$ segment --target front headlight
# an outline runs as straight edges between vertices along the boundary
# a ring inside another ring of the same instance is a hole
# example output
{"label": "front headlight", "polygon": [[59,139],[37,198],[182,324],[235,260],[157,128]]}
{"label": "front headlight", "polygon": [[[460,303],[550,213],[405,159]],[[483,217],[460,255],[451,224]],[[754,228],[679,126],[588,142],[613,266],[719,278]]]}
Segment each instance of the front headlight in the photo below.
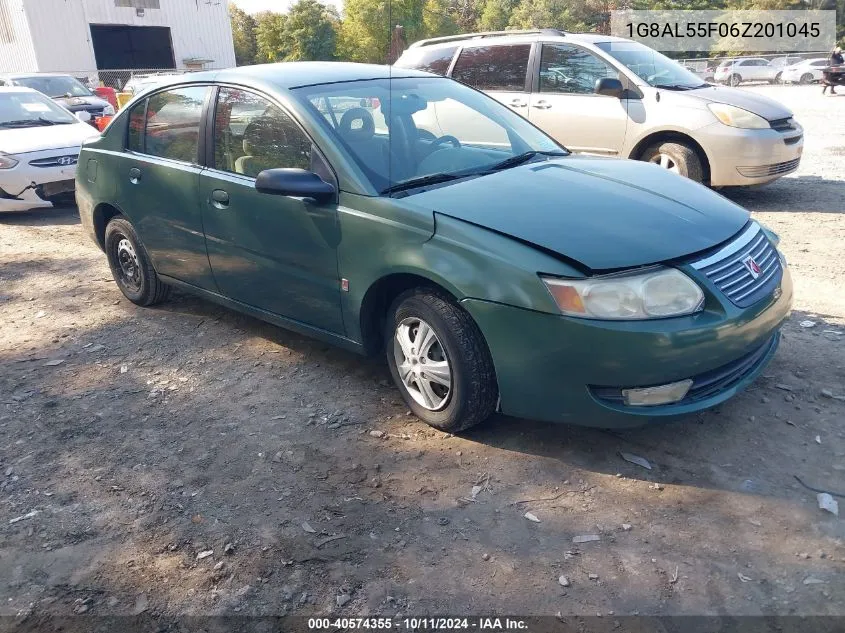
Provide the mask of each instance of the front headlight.
{"label": "front headlight", "polygon": [[689,314],[702,310],[704,298],[701,288],[687,276],[674,268],[656,268],[647,272],[618,274],[578,280],[540,276],[562,313],[571,316],[596,319],[615,320],[635,320],[670,317]]}
{"label": "front headlight", "polygon": [[0,152],[0,170],[5,169],[12,169],[17,165],[19,161],[6,154]]}
{"label": "front headlight", "polygon": [[103,115],[106,116],[113,116],[115,113],[115,109],[110,103],[103,108]]}
{"label": "front headlight", "polygon": [[771,127],[766,119],[747,110],[726,104],[716,103],[711,103],[707,106],[720,122],[728,126],[745,129],[766,129]]}

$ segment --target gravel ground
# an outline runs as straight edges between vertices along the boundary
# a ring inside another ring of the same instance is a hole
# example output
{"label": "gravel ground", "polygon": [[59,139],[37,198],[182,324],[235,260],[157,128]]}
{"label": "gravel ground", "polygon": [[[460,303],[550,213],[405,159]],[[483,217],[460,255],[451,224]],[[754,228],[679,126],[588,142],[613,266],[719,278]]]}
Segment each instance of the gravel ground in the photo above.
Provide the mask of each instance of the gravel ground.
{"label": "gravel ground", "polygon": [[[816,507],[816,494],[797,482],[845,493],[845,401],[824,397],[822,390],[845,395],[845,97],[825,97],[814,87],[753,87],[788,104],[806,129],[805,155],[799,172],[761,189],[724,192],[780,234],[796,283],[795,311],[784,329],[784,343],[767,372],[750,390],[716,410],[670,425],[624,432],[603,432],[499,417],[460,438],[434,431],[408,415],[384,367],[180,293],[161,307],[143,310],[124,300],[111,280],[105,258],[82,233],[75,209],[7,214],[0,218],[0,585],[0,615],[71,614],[384,614],[819,614],[845,614],[845,523]],[[651,471],[620,459],[622,451],[648,458]],[[596,535],[599,539],[579,544],[578,535]]]}

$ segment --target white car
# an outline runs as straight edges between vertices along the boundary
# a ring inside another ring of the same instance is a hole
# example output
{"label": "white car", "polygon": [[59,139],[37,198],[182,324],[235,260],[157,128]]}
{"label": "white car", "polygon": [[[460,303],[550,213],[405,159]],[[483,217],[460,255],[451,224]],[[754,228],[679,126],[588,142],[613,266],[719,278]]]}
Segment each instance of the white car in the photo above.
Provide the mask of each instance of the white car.
{"label": "white car", "polygon": [[827,58],[806,59],[799,63],[789,66],[783,70],[781,78],[784,83],[794,83],[807,84],[822,80],[822,70],[831,64]]}
{"label": "white car", "polygon": [[772,65],[764,58],[738,58],[730,60],[725,60],[719,64],[714,74],[715,82],[736,86],[744,82],[754,82],[763,81],[775,84],[781,74],[781,69]]}
{"label": "white car", "polygon": [[79,152],[83,141],[99,134],[92,126],[82,122],[67,110],[36,90],[23,87],[0,87],[0,212],[51,206],[55,204],[72,204],[75,190],[74,181]]}
{"label": "white car", "polygon": [[182,73],[161,73],[163,74],[143,75],[137,75],[128,80],[124,86],[122,91],[133,95],[139,94],[149,88],[183,75]]}

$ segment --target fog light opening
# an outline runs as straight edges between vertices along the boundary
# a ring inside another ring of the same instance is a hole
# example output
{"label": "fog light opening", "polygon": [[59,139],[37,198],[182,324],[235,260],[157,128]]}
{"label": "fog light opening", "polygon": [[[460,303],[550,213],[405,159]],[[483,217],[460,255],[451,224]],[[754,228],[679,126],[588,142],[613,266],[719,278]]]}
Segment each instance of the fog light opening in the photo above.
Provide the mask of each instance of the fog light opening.
{"label": "fog light opening", "polygon": [[624,403],[629,406],[651,406],[675,403],[681,401],[687,394],[693,383],[692,378],[659,386],[641,388],[623,389],[622,392]]}

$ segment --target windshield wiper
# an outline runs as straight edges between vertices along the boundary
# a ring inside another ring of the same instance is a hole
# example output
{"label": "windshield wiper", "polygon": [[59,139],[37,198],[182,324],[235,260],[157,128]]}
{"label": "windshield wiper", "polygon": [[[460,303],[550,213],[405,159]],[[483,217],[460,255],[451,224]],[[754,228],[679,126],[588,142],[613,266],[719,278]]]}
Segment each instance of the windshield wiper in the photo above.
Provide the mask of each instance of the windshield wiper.
{"label": "windshield wiper", "polygon": [[51,126],[57,123],[43,117],[40,117],[36,119],[28,119],[5,121],[0,124],[5,127],[17,127],[39,125],[47,125]]}
{"label": "windshield wiper", "polygon": [[487,169],[491,171],[497,171],[506,169],[520,165],[539,155],[550,156],[567,156],[568,153],[560,151],[545,151],[531,150],[511,157],[493,165]]}
{"label": "windshield wiper", "polygon": [[682,91],[698,89],[706,87],[709,84],[703,83],[695,85],[675,84],[653,84],[653,87],[658,88],[669,90],[673,90]]}
{"label": "windshield wiper", "polygon": [[380,195],[385,195],[427,185],[437,184],[454,180],[465,176],[446,173],[437,173],[411,179],[397,183],[380,191]]}

